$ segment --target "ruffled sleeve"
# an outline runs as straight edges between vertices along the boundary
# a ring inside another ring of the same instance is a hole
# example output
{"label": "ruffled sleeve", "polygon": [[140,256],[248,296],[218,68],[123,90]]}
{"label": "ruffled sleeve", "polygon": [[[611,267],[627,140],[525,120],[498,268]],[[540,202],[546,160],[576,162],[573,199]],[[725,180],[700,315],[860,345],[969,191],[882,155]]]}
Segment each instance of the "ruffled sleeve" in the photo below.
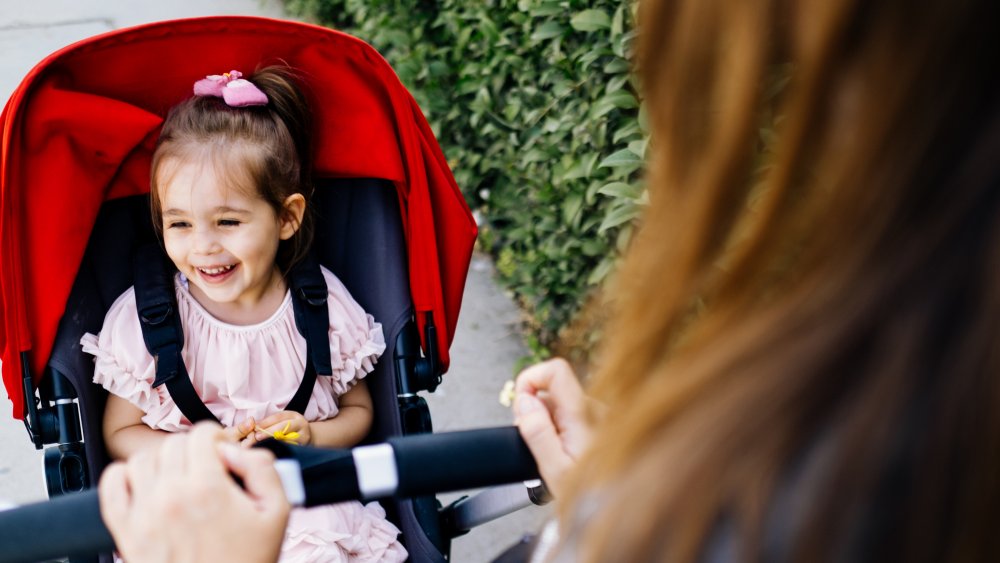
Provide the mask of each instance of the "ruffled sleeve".
{"label": "ruffled sleeve", "polygon": [[322,268],[328,290],[328,303],[330,318],[330,326],[329,335],[333,373],[331,378],[320,377],[320,381],[329,380],[333,392],[337,395],[342,395],[373,370],[376,362],[386,348],[382,326],[355,301],[341,281],[329,270]]}
{"label": "ruffled sleeve", "polygon": [[171,416],[172,404],[166,404],[160,390],[151,387],[155,377],[155,364],[145,347],[138,318],[134,290],[130,288],[116,300],[107,313],[100,335],[86,334],[80,339],[83,351],[94,356],[95,366],[93,381],[112,393],[128,401],[146,413],[142,421],[153,427],[162,427],[163,418],[176,418],[175,423],[180,423],[180,417]]}

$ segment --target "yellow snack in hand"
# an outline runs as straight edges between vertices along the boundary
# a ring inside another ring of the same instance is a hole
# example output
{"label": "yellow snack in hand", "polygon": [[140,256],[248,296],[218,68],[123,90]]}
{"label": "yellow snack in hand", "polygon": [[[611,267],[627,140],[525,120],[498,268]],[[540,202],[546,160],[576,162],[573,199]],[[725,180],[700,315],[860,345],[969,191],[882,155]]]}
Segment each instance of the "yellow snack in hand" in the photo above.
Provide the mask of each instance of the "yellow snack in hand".
{"label": "yellow snack in hand", "polygon": [[296,431],[289,432],[290,422],[287,422],[284,429],[276,431],[273,434],[265,430],[258,427],[257,429],[277,440],[296,445],[300,445],[297,440],[300,436],[300,433]]}

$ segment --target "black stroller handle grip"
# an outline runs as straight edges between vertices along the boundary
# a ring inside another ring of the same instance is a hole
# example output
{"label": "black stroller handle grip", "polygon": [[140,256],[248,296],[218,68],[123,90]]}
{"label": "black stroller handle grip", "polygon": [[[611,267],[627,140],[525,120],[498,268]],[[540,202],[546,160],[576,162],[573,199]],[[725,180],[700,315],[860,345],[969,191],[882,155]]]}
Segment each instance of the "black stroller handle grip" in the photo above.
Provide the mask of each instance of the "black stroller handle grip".
{"label": "black stroller handle grip", "polygon": [[494,428],[407,436],[388,440],[394,451],[400,479],[396,496],[408,497],[504,484],[538,478],[539,474],[534,458],[515,427]]}
{"label": "black stroller handle grip", "polygon": [[96,488],[80,492],[63,495],[48,501],[40,502],[0,512],[0,562],[34,562],[69,556],[84,556],[111,551],[114,547],[114,542],[100,515],[99,502]]}
{"label": "black stroller handle grip", "polygon": [[[264,444],[280,458],[294,459],[299,463],[301,482],[291,483],[282,478],[291,501],[309,506],[346,501],[390,497],[408,497],[497,485],[537,478],[538,472],[534,459],[514,426],[452,432],[414,435],[392,438],[383,444],[346,449],[326,449],[289,445],[269,440]],[[101,519],[97,491],[92,489],[0,512],[0,563],[24,563],[68,556],[82,556],[111,551],[114,547],[113,539]]]}

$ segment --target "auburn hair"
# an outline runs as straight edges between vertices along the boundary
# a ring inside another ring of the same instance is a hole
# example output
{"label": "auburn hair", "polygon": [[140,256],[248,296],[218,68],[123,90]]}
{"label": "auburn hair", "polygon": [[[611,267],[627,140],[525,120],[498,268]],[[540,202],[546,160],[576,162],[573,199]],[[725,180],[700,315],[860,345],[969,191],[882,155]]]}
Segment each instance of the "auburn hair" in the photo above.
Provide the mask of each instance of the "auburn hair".
{"label": "auburn hair", "polygon": [[288,196],[298,193],[306,198],[305,213],[297,231],[292,237],[279,243],[277,262],[282,272],[286,273],[308,253],[314,229],[310,203],[312,196],[311,116],[306,97],[297,84],[293,70],[283,66],[269,66],[256,71],[246,78],[267,95],[269,101],[265,106],[230,107],[221,98],[210,96],[195,96],[182,101],[170,110],[164,122],[151,162],[151,209],[154,228],[162,240],[161,193],[163,185],[179,162],[201,162],[217,173],[233,189],[247,191],[264,199],[279,215],[285,213],[284,202]]}
{"label": "auburn hair", "polygon": [[[934,2],[837,0],[640,0],[637,66],[651,123],[650,203],[615,283],[616,311],[590,382],[590,392],[609,406],[589,452],[579,463],[560,508],[564,530],[582,561],[696,560],[726,542],[743,560],[988,560],[1000,552],[1000,536],[995,529],[1000,502],[1000,79],[993,56],[999,4],[989,1]],[[774,126],[775,141],[763,155],[759,148],[761,123]],[[769,95],[776,74],[788,82],[776,98]]]}

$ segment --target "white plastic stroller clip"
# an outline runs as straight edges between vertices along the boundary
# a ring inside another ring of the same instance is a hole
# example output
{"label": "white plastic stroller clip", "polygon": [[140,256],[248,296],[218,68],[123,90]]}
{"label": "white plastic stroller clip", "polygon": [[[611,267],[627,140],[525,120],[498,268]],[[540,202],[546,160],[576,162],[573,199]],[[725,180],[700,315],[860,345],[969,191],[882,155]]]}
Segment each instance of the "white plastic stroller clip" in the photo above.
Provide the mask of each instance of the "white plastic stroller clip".
{"label": "white plastic stroller clip", "polygon": [[306,497],[300,465],[297,460],[291,459],[279,459],[274,462],[274,467],[279,477],[287,499],[293,507],[298,507],[304,504]]}
{"label": "white plastic stroller clip", "polygon": [[394,450],[389,444],[380,444],[376,445],[357,447],[352,450],[359,489],[364,499],[369,500],[390,496],[397,491],[399,484],[399,479]]}

